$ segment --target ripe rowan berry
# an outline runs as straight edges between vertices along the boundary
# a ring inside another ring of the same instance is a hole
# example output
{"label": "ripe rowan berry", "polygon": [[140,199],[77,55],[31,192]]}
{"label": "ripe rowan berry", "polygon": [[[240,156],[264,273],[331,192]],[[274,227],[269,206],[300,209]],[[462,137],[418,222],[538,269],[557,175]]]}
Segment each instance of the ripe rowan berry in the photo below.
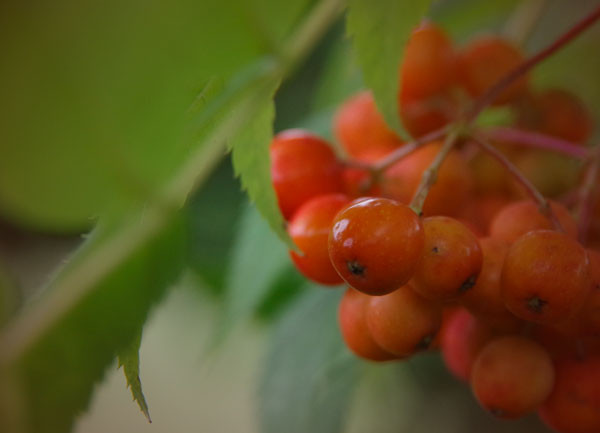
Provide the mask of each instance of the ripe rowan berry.
{"label": "ripe rowan berry", "polygon": [[344,102],[338,110],[334,119],[334,130],[336,136],[348,155],[354,158],[360,159],[371,152],[386,153],[402,145],[402,141],[386,124],[382,116],[378,111],[370,91],[362,91]]}
{"label": "ripe rowan berry", "polygon": [[[471,42],[459,53],[457,70],[458,80],[464,88],[472,97],[476,98],[482,95],[497,82],[524,61],[523,55],[517,48],[507,41],[495,36],[477,38]],[[492,104],[498,105],[503,104],[515,99],[524,94],[528,85],[528,77],[526,73],[516,80],[501,93]]]}
{"label": "ripe rowan berry", "polygon": [[413,275],[423,250],[424,236],[422,225],[417,215],[407,206],[386,198],[366,198],[357,200],[340,211],[334,219],[329,238],[329,253],[334,267],[343,279],[354,288],[370,295],[383,295],[397,289],[408,281]]}
{"label": "ripe rowan berry", "polygon": [[471,377],[471,386],[474,394],[481,405],[496,416],[503,418],[517,418],[533,411],[547,398],[552,390],[554,379],[554,368],[550,357],[544,348],[530,339],[517,336],[505,336],[493,340],[483,347],[479,353],[472,368]]}
{"label": "ripe rowan berry", "polygon": [[[505,241],[511,243],[515,241],[523,235],[533,230],[550,229],[554,228],[550,219],[546,216],[542,214],[537,204],[530,200],[522,200],[510,204],[499,211],[490,224],[490,232],[491,236]],[[560,203],[553,201],[549,201],[551,207],[566,234],[576,239],[578,230],[576,222],[565,207]]]}
{"label": "ripe rowan berry", "polygon": [[440,347],[445,365],[452,374],[463,381],[469,381],[472,366],[480,350],[492,337],[492,332],[483,322],[477,319],[464,308],[459,308],[449,317],[448,321],[442,328],[440,332]]}
{"label": "ripe rowan berry", "polygon": [[429,348],[441,324],[441,308],[418,295],[407,284],[397,290],[384,296],[372,297],[367,308],[366,317],[367,325],[375,341],[386,350],[401,358]]}
{"label": "ripe rowan berry", "polygon": [[544,422],[560,433],[595,433],[600,431],[600,356],[596,355],[580,359],[564,359],[557,361],[555,367],[556,371],[555,386],[549,397],[540,408],[539,415]]}
{"label": "ripe rowan berry", "polygon": [[451,41],[442,29],[434,23],[427,21],[413,31],[406,47],[400,72],[401,76],[401,93],[403,98],[416,99],[423,99],[439,93],[448,87],[453,83],[456,60]]}
{"label": "ripe rowan berry", "polygon": [[562,89],[548,89],[538,94],[529,96],[519,107],[517,122],[519,126],[555,136],[574,143],[584,143],[589,137],[593,128],[593,122],[590,114],[584,103],[574,94]]}
{"label": "ripe rowan berry", "polygon": [[290,251],[291,258],[299,271],[308,278],[321,284],[330,285],[340,284],[342,280],[331,264],[328,249],[328,237],[333,219],[339,210],[350,202],[349,198],[342,194],[330,194],[313,198],[303,204],[295,213],[288,226],[288,233],[302,254]]}
{"label": "ripe rowan berry", "polygon": [[424,99],[412,99],[403,95],[399,100],[400,114],[404,125],[410,134],[414,137],[420,137],[426,134],[442,127],[458,117],[459,113],[459,109],[458,102],[451,91],[438,94],[435,94]]}
{"label": "ripe rowan berry", "polygon": [[271,177],[281,211],[286,219],[290,219],[296,210],[305,202],[311,198],[319,195],[343,192],[343,185],[341,176],[342,167],[332,149],[326,141],[306,131],[294,129],[283,131],[275,136],[270,146],[271,168]]}
{"label": "ripe rowan berry", "polygon": [[446,301],[458,298],[472,288],[475,284],[481,268],[483,259],[479,243],[475,235],[465,226],[453,218],[441,216],[427,217],[422,222],[425,235],[425,243],[423,256],[417,267],[411,284],[415,291],[426,298],[439,301]]}
{"label": "ripe rowan berry", "polygon": [[562,233],[549,230],[536,230],[528,233],[519,238],[508,250],[503,266],[501,278],[501,294],[507,308],[518,317],[526,320],[544,324],[554,323],[565,320],[578,311],[591,288],[591,280],[589,272],[589,260],[585,249],[576,241]]}
{"label": "ripe rowan berry", "polygon": [[366,319],[366,309],[370,300],[369,296],[348,287],[340,302],[338,312],[338,320],[343,339],[348,347],[353,353],[362,358],[373,361],[387,361],[397,358],[383,349],[375,342],[367,326]]}

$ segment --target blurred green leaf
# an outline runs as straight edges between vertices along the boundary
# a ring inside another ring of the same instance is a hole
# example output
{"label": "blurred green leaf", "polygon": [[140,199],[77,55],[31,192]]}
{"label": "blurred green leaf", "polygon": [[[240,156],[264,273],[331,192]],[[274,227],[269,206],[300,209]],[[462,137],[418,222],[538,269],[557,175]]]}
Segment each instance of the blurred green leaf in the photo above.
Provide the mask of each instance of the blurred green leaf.
{"label": "blurred green leaf", "polygon": [[238,221],[242,215],[246,199],[240,189],[239,182],[235,179],[230,159],[226,158],[219,166],[200,191],[193,196],[186,207],[185,212],[189,234],[189,241],[188,264],[194,271],[198,273],[209,290],[218,296],[222,296],[224,292],[228,263],[234,247],[235,229]]}
{"label": "blurred green leaf", "polygon": [[290,260],[288,266],[279,273],[271,284],[268,291],[255,312],[259,318],[265,321],[271,321],[277,318],[286,311],[288,306],[293,303],[296,299],[306,289],[306,277],[299,273]]}
{"label": "blurred green leaf", "polygon": [[141,344],[141,339],[142,335],[141,332],[132,340],[132,342],[118,352],[118,361],[119,367],[122,367],[129,388],[130,388],[134,401],[136,401],[140,409],[148,421],[151,422],[148,406],[142,390],[142,384],[139,375],[139,365],[140,361],[139,352]]}
{"label": "blurred green leaf", "polygon": [[[241,130],[239,135],[233,139],[232,150],[232,161],[235,172],[240,178],[242,186],[247,192],[251,200],[268,223],[271,229],[291,248],[295,248],[285,228],[285,223],[278,206],[276,194],[271,180],[269,147],[273,136],[274,104],[271,98],[254,107],[255,111],[255,117],[250,127]],[[279,83],[274,83],[271,92],[272,96]]]}
{"label": "blurred green leaf", "polygon": [[295,0],[282,4],[276,0],[232,1],[107,0],[99,4],[69,0],[41,0],[35,7],[21,2],[0,4],[0,93],[3,99],[0,108],[0,211],[14,222],[45,230],[68,231],[89,228],[98,216],[122,214],[147,200],[177,169],[189,154],[186,113],[195,96],[205,83],[214,76],[227,80],[259,56],[281,51],[286,38],[308,5],[309,0]]}
{"label": "blurred green leaf", "polygon": [[397,95],[400,84],[399,75],[399,67],[404,54],[406,44],[413,30],[428,11],[431,0],[413,0],[409,1],[387,0],[348,0],[349,7],[347,21],[348,34],[353,37],[353,44],[357,60],[362,70],[365,83],[373,92],[377,105],[388,125],[398,132],[403,138],[407,138],[407,134],[401,124],[398,110]]}
{"label": "blurred green leaf", "polygon": [[286,247],[278,238],[258,212],[254,206],[247,206],[239,223],[234,243],[235,247],[229,266],[224,303],[224,310],[217,328],[216,340],[220,341],[235,325],[248,319],[255,313],[270,291],[277,279],[290,265],[290,258]]}
{"label": "blurred green leaf", "polygon": [[6,270],[3,265],[0,265],[0,326],[4,325],[9,318],[15,313],[21,301],[21,294],[16,284]]}
{"label": "blurred green leaf", "polygon": [[260,393],[260,413],[263,433],[279,433],[283,431],[290,433],[334,433],[342,431],[353,389],[356,383],[358,362],[344,347],[338,328],[336,318],[337,305],[341,295],[340,291],[312,286],[308,292],[288,311],[276,328],[272,338],[262,377]]}
{"label": "blurred green leaf", "polygon": [[[94,383],[102,377],[104,371],[114,358],[116,351],[131,343],[145,319],[151,306],[156,303],[179,274],[182,262],[184,234],[177,219],[137,243],[127,246],[118,235],[123,229],[103,226],[96,229],[80,250],[57,276],[48,290],[28,311],[30,315],[20,315],[3,336],[2,366],[13,378],[14,382],[0,385],[14,387],[9,391],[13,398],[21,398],[21,412],[5,413],[11,408],[2,400],[0,410],[3,420],[10,420],[14,423],[8,432],[69,432],[74,417],[87,407]],[[120,249],[130,249],[129,254],[109,269],[103,269],[113,255],[118,255]],[[126,230],[130,235],[136,236],[135,230]],[[10,394],[5,389],[3,395]]]}

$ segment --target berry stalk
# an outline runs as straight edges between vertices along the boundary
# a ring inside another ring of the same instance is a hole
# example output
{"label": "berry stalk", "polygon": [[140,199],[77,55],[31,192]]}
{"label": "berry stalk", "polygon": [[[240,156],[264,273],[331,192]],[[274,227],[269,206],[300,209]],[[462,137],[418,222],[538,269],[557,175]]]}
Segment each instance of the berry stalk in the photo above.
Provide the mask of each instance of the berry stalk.
{"label": "berry stalk", "polygon": [[544,215],[549,218],[555,228],[559,231],[564,232],[564,231],[560,222],[553,211],[549,203],[536,187],[514,166],[510,160],[482,137],[471,135],[470,137],[481,149],[499,162],[503,166],[526,191],[536,203],[538,203],[540,212]]}
{"label": "berry stalk", "polygon": [[459,129],[453,129],[447,135],[442,147],[428,168],[424,171],[419,185],[411,201],[410,206],[418,215],[422,215],[423,206],[430,189],[436,182],[439,169],[446,157],[454,146],[459,135]]}
{"label": "berry stalk", "polygon": [[587,149],[578,144],[544,134],[507,127],[495,127],[482,131],[490,140],[517,144],[529,147],[552,151],[563,154],[570,157],[580,159],[585,159],[589,157],[589,153]]}

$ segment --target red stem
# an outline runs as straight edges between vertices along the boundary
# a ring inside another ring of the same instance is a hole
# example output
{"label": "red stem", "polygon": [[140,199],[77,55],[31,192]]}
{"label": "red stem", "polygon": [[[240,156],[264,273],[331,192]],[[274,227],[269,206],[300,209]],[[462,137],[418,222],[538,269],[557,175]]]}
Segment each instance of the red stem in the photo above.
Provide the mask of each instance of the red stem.
{"label": "red stem", "polygon": [[585,148],[578,144],[543,134],[509,127],[495,127],[487,129],[481,132],[486,136],[495,141],[511,144],[517,144],[524,145],[528,147],[536,148],[553,151],[572,157],[572,158],[585,159],[589,157],[589,151]]}
{"label": "red stem", "polygon": [[578,199],[577,212],[579,227],[579,238],[582,243],[586,242],[592,218],[592,213],[594,209],[594,194],[598,186],[597,184],[598,174],[600,170],[600,145],[596,145],[594,149],[594,157],[587,169],[582,183],[579,190],[579,195]]}
{"label": "red stem", "polygon": [[494,158],[506,168],[520,185],[521,184],[534,201],[538,203],[540,212],[549,218],[555,228],[559,231],[564,232],[564,231],[559,221],[545,197],[540,193],[537,189],[514,165],[509,159],[484,139],[477,136],[471,136],[470,138],[484,151]]}
{"label": "red stem", "polygon": [[548,46],[522,63],[502,78],[477,100],[473,104],[466,117],[467,122],[471,122],[479,115],[482,110],[493,102],[498,96],[503,91],[517,79],[526,73],[535,66],[550,56],[584,31],[597,21],[600,17],[600,5],[589,14],[564,33]]}

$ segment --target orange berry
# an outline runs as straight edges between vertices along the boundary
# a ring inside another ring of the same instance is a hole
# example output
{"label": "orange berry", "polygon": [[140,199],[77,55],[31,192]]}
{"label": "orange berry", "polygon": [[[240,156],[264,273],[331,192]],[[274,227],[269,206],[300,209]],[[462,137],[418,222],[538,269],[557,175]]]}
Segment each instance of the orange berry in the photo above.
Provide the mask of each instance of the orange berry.
{"label": "orange berry", "polygon": [[384,296],[372,297],[367,308],[366,318],[367,324],[372,336],[379,345],[389,352],[399,357],[407,357],[418,351],[425,350],[429,348],[440,326],[441,320],[441,309],[418,295],[407,284],[397,290]]}
{"label": "orange berry", "polygon": [[480,404],[494,415],[503,418],[517,418],[533,411],[550,395],[554,382],[554,368],[550,357],[543,347],[531,340],[516,336],[505,336],[493,340],[482,348],[472,368],[471,377],[472,390]]}

